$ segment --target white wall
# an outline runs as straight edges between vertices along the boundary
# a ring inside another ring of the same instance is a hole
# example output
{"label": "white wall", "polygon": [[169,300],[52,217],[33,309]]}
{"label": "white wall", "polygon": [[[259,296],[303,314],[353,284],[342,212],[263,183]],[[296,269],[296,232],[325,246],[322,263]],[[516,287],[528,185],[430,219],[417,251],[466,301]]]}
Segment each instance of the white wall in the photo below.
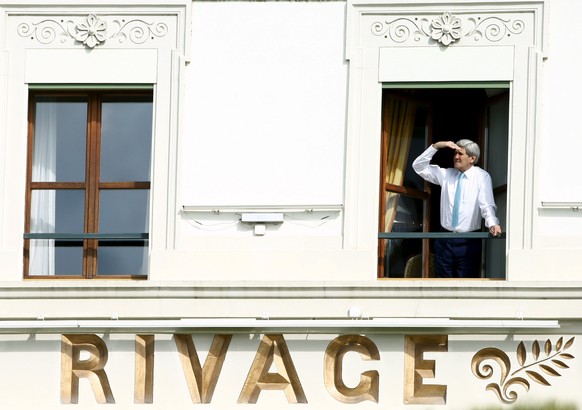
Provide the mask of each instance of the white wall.
{"label": "white wall", "polygon": [[[285,213],[285,222],[268,226],[265,236],[255,236],[252,225],[239,223],[240,213],[226,211],[217,216],[211,212],[180,212],[175,249],[153,254],[152,272],[163,271],[163,277],[202,279],[210,277],[239,278],[242,270],[246,279],[288,278],[321,279],[344,277],[353,279],[365,273],[372,279],[375,273],[342,250],[344,182],[348,65],[345,55],[345,2],[194,2],[192,10],[192,37],[191,60],[185,69],[183,128],[180,145],[178,206],[204,206],[211,208],[257,206],[296,208],[297,212]],[[332,205],[332,211],[305,213],[304,208]]]}
{"label": "white wall", "polygon": [[[548,59],[544,62],[543,83],[543,99],[540,146],[538,147],[539,163],[538,167],[539,191],[537,206],[543,201],[558,202],[575,202],[582,205],[582,181],[579,155],[582,151],[582,122],[580,118],[582,87],[580,76],[582,69],[582,45],[573,39],[582,37],[582,29],[575,18],[582,13],[582,3],[572,0],[552,0],[550,6],[550,25]],[[539,245],[543,247],[582,249],[582,213],[565,210],[539,209]]]}
{"label": "white wall", "polygon": [[185,130],[181,147],[181,203],[185,205],[240,205],[341,204],[343,196],[343,170],[347,82],[347,64],[344,54],[345,2],[200,2],[193,3],[192,61],[186,70],[186,97],[188,102],[184,110]]}
{"label": "white wall", "polygon": [[[262,390],[255,404],[236,404],[262,338],[259,334],[235,334],[226,355],[211,402],[203,405],[192,403],[176,346],[170,335],[158,334],[155,342],[153,404],[134,404],[135,335],[131,334],[99,334],[108,348],[108,359],[104,369],[116,404],[97,404],[89,380],[80,378],[78,404],[60,404],[61,343],[59,335],[40,335],[29,338],[25,335],[1,335],[0,340],[3,348],[0,355],[3,364],[0,375],[3,388],[0,404],[9,409],[54,409],[73,408],[78,409],[190,409],[200,407],[206,409],[318,409],[386,409],[403,410],[412,408],[429,409],[464,410],[482,408],[502,408],[502,404],[493,391],[485,389],[489,383],[507,386],[501,380],[501,364],[490,359],[486,362],[493,370],[489,378],[481,380],[472,373],[471,362],[476,353],[486,348],[499,349],[513,365],[510,370],[518,374],[508,374],[507,383],[515,377],[523,377],[531,384],[528,390],[519,385],[509,385],[509,391],[516,394],[518,404],[545,403],[553,399],[561,403],[582,404],[578,386],[582,377],[578,359],[582,353],[577,341],[565,352],[574,355],[572,359],[560,359],[571,367],[564,369],[558,368],[541,353],[540,362],[559,371],[560,376],[549,376],[534,365],[531,350],[532,343],[537,340],[543,350],[546,339],[552,343],[552,353],[556,353],[555,342],[562,336],[565,343],[571,336],[545,334],[530,335],[482,334],[448,335],[447,351],[435,352],[431,346],[423,355],[423,360],[434,361],[435,377],[430,377],[429,372],[423,372],[423,384],[447,386],[446,405],[422,405],[404,404],[404,334],[370,334],[366,335],[378,349],[380,356],[378,360],[365,360],[353,350],[342,358],[342,380],[350,389],[360,384],[360,373],[377,370],[379,377],[378,403],[369,400],[358,403],[347,404],[336,401],[326,389],[324,382],[324,354],[328,345],[336,336],[332,334],[284,334],[291,359],[307,400],[304,404],[289,403],[282,390]],[[550,386],[535,383],[517,362],[516,347],[521,340],[525,345],[527,370],[539,372],[550,382]],[[200,361],[204,365],[213,334],[194,334],[193,338]],[[280,364],[276,363],[269,372],[282,373]]]}
{"label": "white wall", "polygon": [[[191,38],[184,42],[186,65],[171,57],[157,80],[176,81],[164,91],[160,105],[176,106],[159,123],[156,142],[157,158],[171,158],[173,149],[178,151],[178,164],[166,159],[156,161],[156,175],[169,175],[154,182],[155,191],[151,279],[203,280],[218,275],[227,280],[239,277],[243,271],[246,279],[272,279],[275,268],[277,281],[287,278],[327,280],[374,280],[375,276],[378,176],[377,92],[365,90],[358,95],[348,95],[348,84],[356,91],[358,76],[349,77],[346,50],[346,2],[193,2]],[[542,89],[537,127],[526,131],[536,137],[533,179],[533,204],[526,195],[524,219],[525,244],[512,266],[520,269],[518,280],[547,279],[547,271],[569,272],[563,280],[578,280],[577,256],[582,245],[582,214],[566,210],[540,209],[542,201],[582,201],[582,183],[578,175],[577,153],[582,150],[582,127],[578,121],[578,93],[582,88],[577,78],[582,68],[582,47],[577,40],[582,32],[574,17],[582,13],[582,5],[573,0],[549,1],[549,48],[537,74]],[[0,271],[4,279],[21,280],[26,116],[26,87],[21,73],[27,70],[23,62],[26,48],[43,48],[15,34],[16,14],[2,14],[6,29],[1,38],[4,49],[0,55],[0,90],[6,98],[0,101],[0,159],[0,197],[3,205],[0,214]],[[344,210],[286,214],[284,224],[268,226],[265,236],[254,236],[252,226],[239,223],[239,213],[181,212],[181,205],[216,206],[286,206],[345,205]],[[356,120],[348,124],[348,113],[362,111],[375,120],[363,125]],[[79,45],[55,44],[55,48],[80,51]],[[377,51],[366,56],[365,65],[378,58]],[[522,206],[513,201],[512,216]],[[353,58],[361,45],[352,44]],[[522,172],[518,163],[512,163],[515,172]],[[436,2],[429,2],[428,10],[437,7]],[[369,32],[369,28],[353,26],[358,30]],[[526,190],[513,184],[511,190]]]}
{"label": "white wall", "polygon": [[579,38],[582,32],[574,17],[582,13],[582,4],[572,0],[553,0],[547,3],[549,7],[549,45],[539,73],[539,82],[541,86],[539,119],[536,126],[529,131],[529,135],[537,133],[535,156],[534,194],[532,198],[532,216],[523,220],[532,226],[531,248],[515,253],[512,263],[521,270],[520,280],[579,280],[582,271],[579,257],[582,246],[582,212],[546,203],[566,202],[576,206],[582,205],[582,183],[578,155],[582,150],[579,95],[582,91],[579,75],[582,68],[582,45],[572,39]]}

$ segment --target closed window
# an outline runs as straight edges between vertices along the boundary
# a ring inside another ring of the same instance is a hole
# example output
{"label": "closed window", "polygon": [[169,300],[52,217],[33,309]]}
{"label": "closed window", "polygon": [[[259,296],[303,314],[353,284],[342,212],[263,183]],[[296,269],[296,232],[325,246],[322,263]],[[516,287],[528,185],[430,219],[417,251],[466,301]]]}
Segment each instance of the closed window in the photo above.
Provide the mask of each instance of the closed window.
{"label": "closed window", "polygon": [[64,277],[68,278],[127,277],[146,277],[147,269],[152,130],[152,92],[125,92],[115,91],[52,93],[38,91],[30,94],[28,173],[27,186],[24,259],[25,277]]}

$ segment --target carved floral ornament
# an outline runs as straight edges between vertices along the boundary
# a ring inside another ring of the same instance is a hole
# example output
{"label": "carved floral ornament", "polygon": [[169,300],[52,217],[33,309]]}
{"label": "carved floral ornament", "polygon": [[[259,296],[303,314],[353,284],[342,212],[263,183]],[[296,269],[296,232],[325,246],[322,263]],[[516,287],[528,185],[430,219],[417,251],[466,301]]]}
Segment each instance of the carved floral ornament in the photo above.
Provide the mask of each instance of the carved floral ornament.
{"label": "carved floral ornament", "polygon": [[76,32],[74,38],[87,46],[87,47],[92,48],[106,40],[107,24],[106,22],[97,18],[94,14],[91,14],[87,17],[86,22],[81,22],[75,26]]}
{"label": "carved floral ornament", "polygon": [[456,16],[449,12],[445,12],[436,18],[418,17],[401,17],[388,21],[380,21],[372,24],[371,31],[376,36],[383,36],[397,43],[403,43],[410,39],[418,42],[424,39],[431,39],[444,46],[448,46],[464,38],[479,41],[485,39],[490,42],[497,42],[502,40],[503,38],[521,34],[525,28],[525,24],[523,20],[509,18],[505,19],[497,16],[475,17],[462,17]]}
{"label": "carved floral ornament", "polygon": [[445,12],[440,18],[434,19],[431,23],[431,38],[438,41],[444,45],[447,46],[461,37],[461,18],[455,17],[448,12]]}
{"label": "carved floral ornament", "polygon": [[20,36],[47,45],[57,41],[64,43],[71,39],[82,44],[91,49],[103,44],[107,41],[115,40],[119,43],[130,42],[134,44],[142,44],[150,40],[163,37],[168,33],[168,26],[162,22],[155,22],[140,18],[118,18],[107,21],[94,14],[89,14],[86,18],[78,18],[78,21],[72,19],[66,20],[62,18],[46,18],[31,23],[25,22],[18,25],[17,31]]}

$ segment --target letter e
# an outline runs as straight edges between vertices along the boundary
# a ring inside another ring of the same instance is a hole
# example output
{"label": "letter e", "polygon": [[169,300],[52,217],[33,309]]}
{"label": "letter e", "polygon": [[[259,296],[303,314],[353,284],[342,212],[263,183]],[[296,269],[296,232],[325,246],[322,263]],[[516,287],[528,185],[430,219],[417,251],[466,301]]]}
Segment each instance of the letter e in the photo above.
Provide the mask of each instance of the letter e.
{"label": "letter e", "polygon": [[446,385],[427,385],[423,384],[423,378],[435,378],[435,361],[422,359],[424,352],[446,352],[448,348],[448,337],[445,335],[420,335],[416,336],[405,336],[404,381],[404,404],[423,404],[442,405],[446,404],[446,393],[447,389]]}

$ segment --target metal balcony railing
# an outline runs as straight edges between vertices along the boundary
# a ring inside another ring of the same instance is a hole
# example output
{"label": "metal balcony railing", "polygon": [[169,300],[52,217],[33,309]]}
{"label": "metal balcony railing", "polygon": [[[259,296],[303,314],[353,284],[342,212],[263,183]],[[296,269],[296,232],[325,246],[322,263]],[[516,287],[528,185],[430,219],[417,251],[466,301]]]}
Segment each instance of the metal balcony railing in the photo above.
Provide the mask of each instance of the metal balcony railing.
{"label": "metal balcony railing", "polygon": [[149,240],[149,233],[73,233],[24,233],[24,239],[36,239],[34,240],[52,239],[62,241],[70,241],[90,239],[113,241],[115,240],[124,241],[133,240],[137,241],[140,240]]}
{"label": "metal balcony railing", "polygon": [[487,232],[469,232],[465,233],[447,232],[380,232],[378,235],[378,239],[422,239],[461,238],[474,239],[506,239],[506,234],[502,232],[501,236],[494,237]]}

